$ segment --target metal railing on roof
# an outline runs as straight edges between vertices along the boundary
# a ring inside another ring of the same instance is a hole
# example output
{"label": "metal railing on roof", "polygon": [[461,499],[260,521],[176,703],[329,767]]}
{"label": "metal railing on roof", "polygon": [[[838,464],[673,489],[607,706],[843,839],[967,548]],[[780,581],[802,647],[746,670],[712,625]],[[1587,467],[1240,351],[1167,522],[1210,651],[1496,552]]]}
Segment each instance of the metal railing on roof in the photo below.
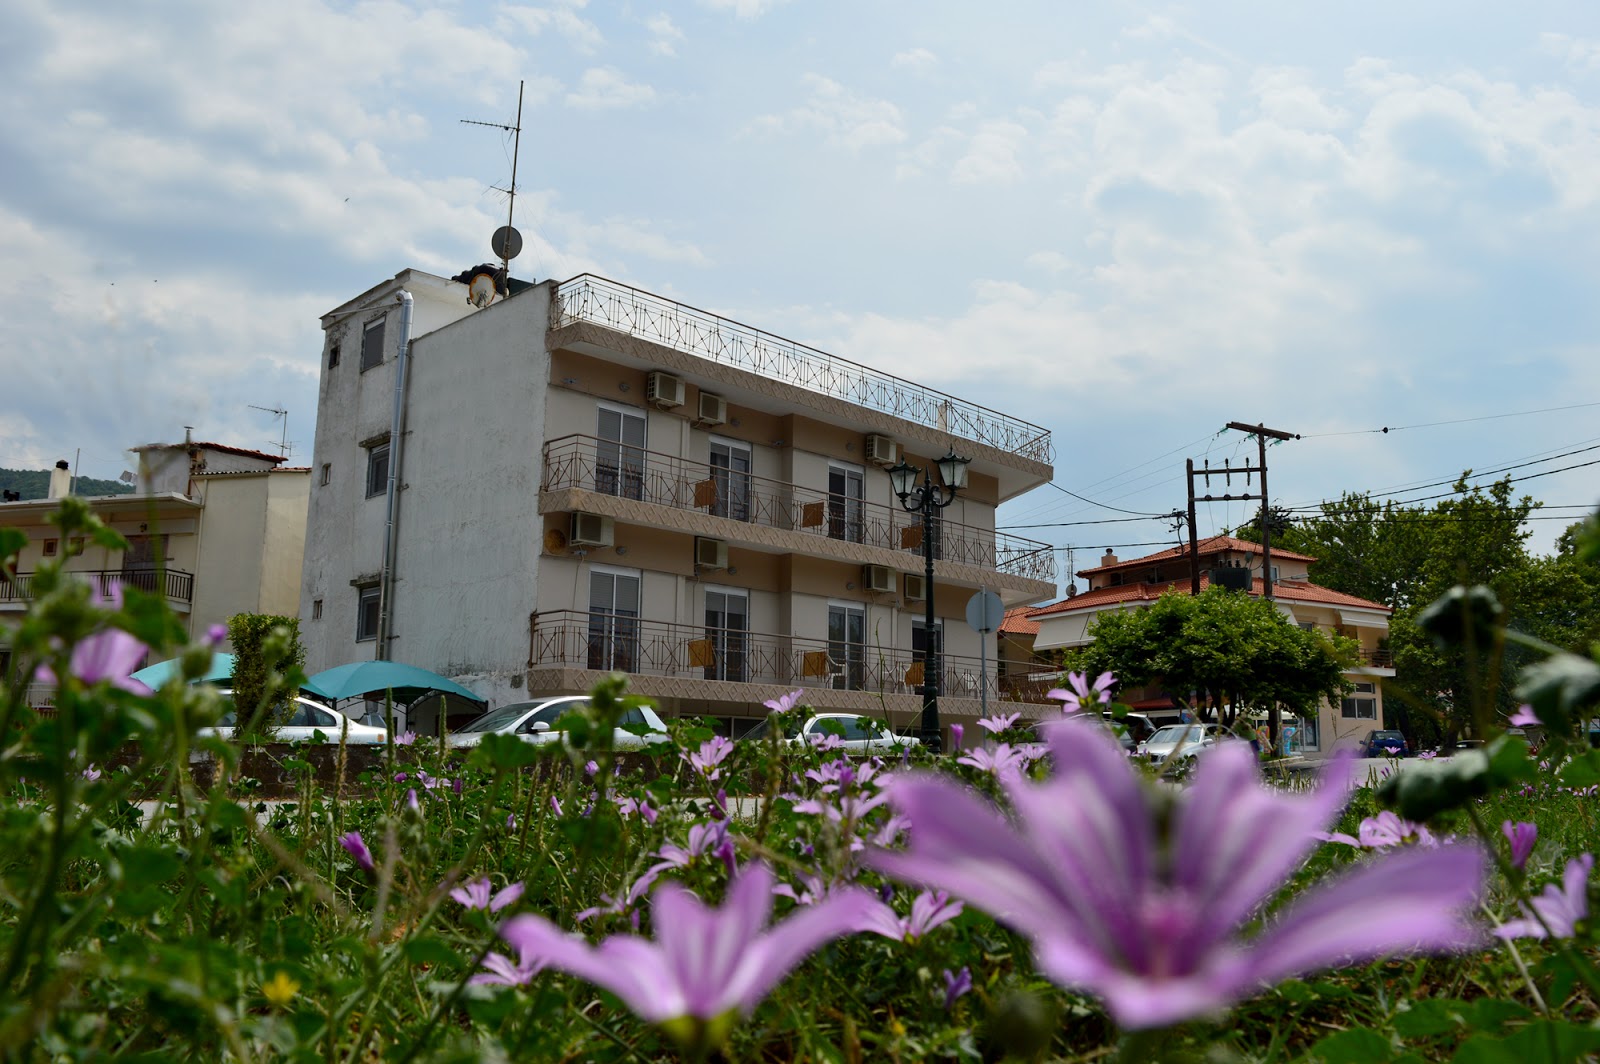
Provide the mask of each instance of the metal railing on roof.
{"label": "metal railing on roof", "polygon": [[588,273],[561,283],[555,288],[552,329],[578,322],[590,322],[701,357],[853,403],[1035,461],[1049,463],[1053,454],[1049,430],[982,406],[721,317]]}

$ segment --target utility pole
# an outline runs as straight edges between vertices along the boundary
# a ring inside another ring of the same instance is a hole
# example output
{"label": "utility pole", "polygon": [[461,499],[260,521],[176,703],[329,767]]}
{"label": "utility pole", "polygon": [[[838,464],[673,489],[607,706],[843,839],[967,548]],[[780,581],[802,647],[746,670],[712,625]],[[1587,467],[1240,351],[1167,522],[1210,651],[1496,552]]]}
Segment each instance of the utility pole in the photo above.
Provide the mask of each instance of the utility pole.
{"label": "utility pole", "polygon": [[[1257,435],[1259,450],[1259,469],[1261,476],[1261,527],[1263,551],[1263,598],[1273,600],[1273,590],[1271,568],[1271,523],[1269,509],[1267,479],[1266,442],[1269,437],[1280,441],[1300,438],[1297,434],[1266,428],[1262,425],[1250,425],[1238,422],[1229,422],[1227,428]],[[1273,736],[1276,740],[1276,723],[1274,722]]]}

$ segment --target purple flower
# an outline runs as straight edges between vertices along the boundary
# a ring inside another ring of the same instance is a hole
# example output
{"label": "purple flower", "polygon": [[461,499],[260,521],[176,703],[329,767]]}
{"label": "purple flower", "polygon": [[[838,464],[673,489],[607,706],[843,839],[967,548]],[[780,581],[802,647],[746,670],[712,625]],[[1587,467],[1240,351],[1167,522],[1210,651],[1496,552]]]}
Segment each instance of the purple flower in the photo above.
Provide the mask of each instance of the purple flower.
{"label": "purple flower", "polygon": [[842,736],[832,733],[824,733],[814,732],[808,735],[807,739],[811,747],[819,753],[828,753],[843,748],[844,742]]}
{"label": "purple flower", "polygon": [[1358,838],[1342,833],[1313,832],[1313,837],[1326,842],[1334,842],[1367,849],[1384,849],[1400,846],[1416,845],[1426,848],[1438,847],[1439,842],[1424,825],[1402,819],[1391,811],[1385,810],[1373,817],[1364,819],[1358,829]]}
{"label": "purple flower", "polygon": [[415,743],[417,736],[414,730],[409,730],[400,733],[394,737],[394,744],[398,746],[409,746]]}
{"label": "purple flower", "polygon": [[963,902],[950,900],[947,891],[922,891],[913,902],[910,915],[902,918],[885,902],[880,901],[857,930],[876,933],[890,939],[914,944],[934,928],[959,916],[964,909]]}
{"label": "purple flower", "polygon": [[209,626],[203,641],[213,649],[223,644],[228,639],[228,630],[225,625],[218,623]]}
{"label": "purple flower", "polygon": [[452,790],[455,795],[459,796],[463,793],[464,787],[464,782],[463,778],[457,777],[451,781]]}
{"label": "purple flower", "polygon": [[102,773],[95,764],[91,764],[82,771],[81,775],[84,780],[88,782],[95,782],[102,778]]}
{"label": "purple flower", "polygon": [[509,831],[516,830],[517,824],[515,813],[508,813],[505,824],[507,830]]}
{"label": "purple flower", "polygon": [[631,935],[615,935],[595,946],[536,915],[519,915],[502,926],[501,937],[528,956],[611,991],[645,1021],[660,1024],[683,1045],[703,1047],[721,1042],[739,1014],[748,1014],[806,956],[829,941],[853,931],[875,900],[865,890],[843,890],[771,927],[773,875],[765,865],[756,862],[731,881],[721,909],[708,908],[688,890],[674,883],[662,884],[652,899],[654,941]]}
{"label": "purple flower", "polygon": [[562,806],[557,797],[553,795],[549,799],[551,808],[558,817],[563,815],[563,811]]}
{"label": "purple flower", "polygon": [[727,737],[715,736],[701,745],[697,752],[684,756],[695,770],[708,780],[714,780],[720,778],[720,770],[717,766],[734,750],[734,745]]}
{"label": "purple flower", "polygon": [[958,764],[964,764],[992,774],[1000,778],[1020,772],[1025,769],[1031,759],[1020,749],[1013,749],[1009,743],[1001,743],[992,750],[977,748],[957,760]]}
{"label": "purple flower", "polygon": [[405,772],[399,772],[394,775],[393,779],[397,784],[405,782],[408,778],[408,774]]}
{"label": "purple flower", "polygon": [[955,1001],[972,989],[972,981],[970,970],[963,965],[959,973],[954,974],[948,969],[942,970],[946,989],[945,998],[945,1006],[947,1011],[953,1007]]}
{"label": "purple flower", "polygon": [[804,689],[796,689],[781,697],[764,701],[763,705],[769,709],[770,713],[783,713],[792,710],[800,701],[804,694]]}
{"label": "purple flower", "polygon": [[991,733],[997,735],[1012,727],[1021,716],[1021,713],[1001,714],[997,713],[993,716],[978,719],[976,723]]}
{"label": "purple flower", "polygon": [[585,771],[586,775],[592,778],[598,773],[599,769],[598,763],[591,759],[585,764]]}
{"label": "purple flower", "polygon": [[450,897],[470,910],[482,910],[486,909],[490,912],[498,912],[521,897],[525,886],[519,881],[509,885],[491,897],[491,882],[485,877],[470,881],[462,887],[454,889],[450,892]]}
{"label": "purple flower", "polygon": [[1046,698],[1063,701],[1062,714],[1074,714],[1086,708],[1086,703],[1096,701],[1102,704],[1108,704],[1111,699],[1110,689],[1115,680],[1114,674],[1108,671],[1103,673],[1090,686],[1086,674],[1068,673],[1067,678],[1070,689],[1052,689],[1046,693]]}
{"label": "purple flower", "polygon": [[[72,675],[85,684],[91,685],[104,681],[117,688],[136,694],[151,694],[151,688],[131,676],[149,652],[149,647],[132,635],[119,629],[111,628],[83,637],[73,648],[69,666]],[[49,666],[39,666],[35,673],[36,681],[55,684],[59,680]]]}
{"label": "purple flower", "polygon": [[962,748],[964,736],[964,726],[958,723],[951,723],[950,730],[953,750],[958,751]]}
{"label": "purple flower", "polygon": [[353,858],[359,866],[369,873],[376,872],[372,854],[359,832],[352,831],[346,834],[339,839],[340,844]]}
{"label": "purple flower", "polygon": [[1495,934],[1502,939],[1529,937],[1542,939],[1552,935],[1557,938],[1570,938],[1574,936],[1577,924],[1588,917],[1588,879],[1594,864],[1593,854],[1585,853],[1567,862],[1562,886],[1548,885],[1541,896],[1519,904],[1524,916],[1510,921],[1495,929]]}
{"label": "purple flower", "polygon": [[1535,712],[1530,704],[1522,704],[1514,715],[1509,718],[1508,725],[1520,727],[1542,726],[1542,722]]}
{"label": "purple flower", "polygon": [[1502,831],[1509,843],[1511,854],[1510,860],[1513,867],[1523,869],[1537,841],[1538,831],[1536,824],[1527,822],[1514,822],[1507,820],[1502,823]]}
{"label": "purple flower", "polygon": [[469,979],[469,983],[475,985],[497,985],[510,986],[527,985],[538,972],[545,966],[544,961],[520,950],[518,962],[514,964],[509,958],[497,952],[488,952],[483,961],[484,971],[474,975]]}
{"label": "purple flower", "polygon": [[1164,1026],[1217,1011],[1271,983],[1321,968],[1356,963],[1384,954],[1465,948],[1479,943],[1482,935],[1466,914],[1481,890],[1485,869],[1483,851],[1466,843],[1431,850],[1411,847],[1362,864],[1337,880],[1300,894],[1250,939],[1240,935],[1316,844],[1311,834],[1334,817],[1347,791],[1338,772],[1306,796],[1287,794],[1260,787],[1252,751],[1244,744],[1223,744],[1199,762],[1188,790],[1154,801],[1118,745],[1098,727],[1068,722],[1057,725],[1048,736],[1055,772],[1047,782],[1002,781],[1015,811],[1009,820],[965,786],[937,776],[900,776],[889,789],[891,799],[913,822],[907,851],[875,853],[868,863],[902,880],[950,891],[983,908],[1031,940],[1038,969],[1063,986],[1095,992],[1124,1029]]}
{"label": "purple flower", "polygon": [[420,806],[416,792],[414,788],[409,788],[407,792],[405,801],[408,811],[415,813],[421,813]]}

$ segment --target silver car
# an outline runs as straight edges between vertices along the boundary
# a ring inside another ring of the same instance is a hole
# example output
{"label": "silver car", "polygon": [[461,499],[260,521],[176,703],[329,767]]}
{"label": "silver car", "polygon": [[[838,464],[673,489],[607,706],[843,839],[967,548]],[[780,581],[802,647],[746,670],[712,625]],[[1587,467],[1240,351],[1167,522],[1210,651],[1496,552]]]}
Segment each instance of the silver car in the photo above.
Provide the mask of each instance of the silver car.
{"label": "silver car", "polygon": [[1136,748],[1136,754],[1139,758],[1157,763],[1164,762],[1171,758],[1174,762],[1192,760],[1201,752],[1231,738],[1227,730],[1217,723],[1186,723],[1166,726],[1158,730]]}
{"label": "silver car", "polygon": [[[274,741],[289,742],[311,740],[319,731],[329,742],[338,743],[342,735],[348,744],[368,745],[385,743],[387,733],[385,729],[361,723],[308,698],[295,696],[291,712],[279,723],[266,729]],[[223,689],[218,692],[226,709],[215,726],[198,729],[197,734],[202,736],[213,735],[227,739],[235,738],[237,719],[231,690]]]}
{"label": "silver car", "polygon": [[[819,713],[803,718],[790,719],[784,724],[783,741],[795,745],[826,741],[828,735],[838,736],[837,748],[850,751],[885,751],[920,745],[920,740],[914,737],[897,735],[876,718],[851,713]],[[744,740],[764,741],[770,733],[773,720],[769,717],[743,735]]]}
{"label": "silver car", "polygon": [[[554,697],[510,704],[490,711],[448,735],[447,744],[454,749],[475,747],[490,733],[509,734],[529,743],[540,744],[558,741],[564,735],[558,724],[563,716],[588,709],[589,700],[586,695]],[[641,748],[648,743],[667,739],[667,727],[653,708],[638,707],[627,710],[614,732],[613,749]],[[642,737],[625,728],[642,725],[651,733]]]}

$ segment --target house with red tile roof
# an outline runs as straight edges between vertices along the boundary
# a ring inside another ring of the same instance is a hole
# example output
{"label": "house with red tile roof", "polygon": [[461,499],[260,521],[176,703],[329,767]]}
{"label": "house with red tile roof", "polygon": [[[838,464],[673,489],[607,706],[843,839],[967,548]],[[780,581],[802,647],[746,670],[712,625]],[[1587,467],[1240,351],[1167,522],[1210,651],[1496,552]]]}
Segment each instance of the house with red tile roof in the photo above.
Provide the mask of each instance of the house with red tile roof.
{"label": "house with red tile roof", "polygon": [[[1382,604],[1316,585],[1308,579],[1313,556],[1275,549],[1271,553],[1272,598],[1280,611],[1300,628],[1357,639],[1360,645],[1360,661],[1347,675],[1357,688],[1338,705],[1324,705],[1317,719],[1296,721],[1290,747],[1309,756],[1326,756],[1339,748],[1355,745],[1370,729],[1384,727],[1381,679],[1395,674],[1385,645],[1391,609]],[[1034,626],[1032,653],[1083,646],[1093,641],[1093,625],[1101,614],[1139,608],[1170,592],[1190,593],[1193,569],[1187,544],[1153,554],[1123,561],[1108,550],[1097,566],[1075,574],[1088,581],[1088,590],[1049,605],[1026,610],[1021,622]],[[1262,545],[1227,535],[1200,540],[1197,551],[1202,591],[1214,582],[1258,597],[1264,594]],[[1123,692],[1124,700],[1148,712],[1175,711],[1182,692]]]}

